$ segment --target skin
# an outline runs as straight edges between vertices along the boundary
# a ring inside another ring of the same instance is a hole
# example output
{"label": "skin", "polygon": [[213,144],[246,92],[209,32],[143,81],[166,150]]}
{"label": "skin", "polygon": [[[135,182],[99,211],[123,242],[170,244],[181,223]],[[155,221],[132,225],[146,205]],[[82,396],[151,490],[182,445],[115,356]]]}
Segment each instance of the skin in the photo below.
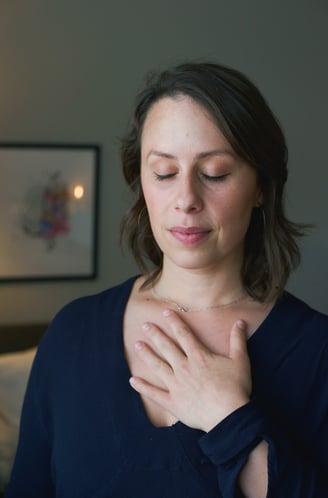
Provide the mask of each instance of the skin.
{"label": "skin", "polygon": [[[220,131],[206,112],[190,99],[181,97],[176,99],[164,99],[155,104],[146,118],[142,138],[141,180],[153,234],[164,255],[164,264],[187,268],[192,271],[200,269],[202,274],[220,271],[220,266],[230,265],[226,273],[239,276],[243,252],[244,237],[248,227],[253,208],[261,202],[261,195],[255,170],[237,156]],[[181,228],[195,227],[203,231],[204,240],[194,244],[190,234],[190,243],[176,238],[180,232],[174,232],[176,227]],[[237,264],[237,271],[233,270]]]}
{"label": "skin", "polygon": [[[253,208],[262,202],[262,196],[254,169],[237,157],[217,126],[203,108],[188,97],[180,96],[176,98],[163,98],[151,108],[145,121],[142,138],[141,177],[143,191],[154,236],[163,253],[163,271],[155,287],[158,293],[180,303],[183,295],[183,305],[206,307],[219,303],[229,303],[242,295],[243,291],[240,273],[244,248],[244,240]],[[139,338],[132,334],[133,352],[129,352],[130,364],[137,365],[137,369],[132,368],[131,386],[144,398],[187,425],[207,432],[235,410],[249,402],[251,390],[251,375],[246,343],[247,339],[266,312],[258,303],[246,301],[242,306],[224,310],[210,309],[183,317],[166,306],[161,305],[161,314],[143,323]],[[265,497],[267,489],[267,445],[262,441],[251,454],[240,476],[240,487],[245,497]],[[213,334],[211,330],[216,319],[224,330],[230,324],[225,335]],[[248,320],[232,317],[233,311],[240,311]]]}

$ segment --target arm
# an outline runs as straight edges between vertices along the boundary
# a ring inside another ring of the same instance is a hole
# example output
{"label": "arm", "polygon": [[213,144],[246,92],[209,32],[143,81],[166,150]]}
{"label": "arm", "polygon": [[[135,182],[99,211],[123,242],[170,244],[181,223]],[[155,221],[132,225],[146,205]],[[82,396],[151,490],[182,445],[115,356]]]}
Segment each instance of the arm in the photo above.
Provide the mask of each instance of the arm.
{"label": "arm", "polygon": [[317,460],[310,453],[310,448],[307,455],[297,449],[285,435],[269,424],[267,418],[261,413],[254,400],[234,412],[199,440],[203,451],[217,467],[221,490],[224,497],[256,496],[256,488],[252,487],[258,478],[262,478],[257,469],[254,475],[249,474],[247,478],[251,477],[250,488],[244,488],[242,496],[238,494],[237,485],[241,470],[255,447],[256,449],[260,448],[261,442],[266,441],[268,449],[268,459],[267,463],[268,475],[268,487],[267,498],[323,498],[328,496],[328,483],[327,476],[324,470],[327,466],[327,434],[323,435]]}
{"label": "arm", "polygon": [[55,496],[54,489],[52,483],[50,467],[51,450],[45,426],[42,419],[39,403],[37,381],[38,359],[37,354],[31,373],[25,397],[21,420],[19,441],[10,481],[5,493],[5,498],[30,498],[33,492],[33,498],[50,498]]}
{"label": "arm", "polygon": [[268,454],[268,445],[266,441],[261,441],[248,456],[247,460],[239,475],[239,488],[243,490],[243,494],[248,498],[254,495],[257,496],[266,496],[268,485],[268,472],[267,468]]}
{"label": "arm", "polygon": [[[160,375],[167,389],[163,390],[138,378],[132,380],[132,386],[139,392],[152,399],[187,425],[204,430],[207,434],[201,438],[200,444],[203,451],[217,467],[219,486],[224,498],[230,498],[243,496],[249,498],[273,497],[278,498],[321,498],[328,496],[326,478],[314,456],[306,456],[290,442],[286,436],[270,425],[266,417],[260,412],[255,401],[249,401],[251,389],[250,380],[250,371],[246,346],[245,333],[235,325],[231,333],[230,354],[228,358],[212,354],[195,338],[190,330],[175,313],[171,313],[168,320],[177,342],[172,341],[164,332],[153,324],[148,324],[148,336],[156,351],[161,351],[161,358],[145,343],[138,343],[138,352],[152,371],[156,370],[156,375]],[[323,438],[321,449],[327,447],[328,440]]]}

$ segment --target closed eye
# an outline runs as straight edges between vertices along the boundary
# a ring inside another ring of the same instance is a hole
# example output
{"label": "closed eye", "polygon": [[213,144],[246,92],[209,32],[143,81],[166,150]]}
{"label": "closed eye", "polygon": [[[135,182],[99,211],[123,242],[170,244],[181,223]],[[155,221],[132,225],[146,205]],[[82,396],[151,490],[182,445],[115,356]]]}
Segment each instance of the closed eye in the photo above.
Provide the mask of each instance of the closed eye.
{"label": "closed eye", "polygon": [[154,171],[154,175],[156,179],[156,180],[161,181],[172,178],[175,176],[175,173],[163,174],[162,175],[155,172]]}
{"label": "closed eye", "polygon": [[217,175],[213,176],[202,173],[202,175],[201,175],[206,181],[217,182],[221,182],[225,180],[230,174],[230,173],[225,174],[221,175]]}

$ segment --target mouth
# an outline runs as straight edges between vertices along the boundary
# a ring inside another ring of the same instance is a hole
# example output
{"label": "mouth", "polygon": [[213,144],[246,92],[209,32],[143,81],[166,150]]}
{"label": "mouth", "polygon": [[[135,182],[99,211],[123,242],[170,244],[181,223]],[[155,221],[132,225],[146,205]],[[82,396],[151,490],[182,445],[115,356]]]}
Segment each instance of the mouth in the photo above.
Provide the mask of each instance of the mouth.
{"label": "mouth", "polygon": [[173,227],[168,230],[174,238],[185,245],[193,245],[202,242],[207,239],[210,233],[210,230],[205,228],[199,227]]}

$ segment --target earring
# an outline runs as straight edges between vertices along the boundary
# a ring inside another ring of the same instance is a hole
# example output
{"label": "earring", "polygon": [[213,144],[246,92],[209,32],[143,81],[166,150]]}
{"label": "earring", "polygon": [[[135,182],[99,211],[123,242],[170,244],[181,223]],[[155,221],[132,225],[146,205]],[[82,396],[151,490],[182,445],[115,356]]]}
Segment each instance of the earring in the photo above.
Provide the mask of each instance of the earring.
{"label": "earring", "polygon": [[265,211],[263,206],[261,206],[262,215],[263,223],[264,231],[266,228],[266,218]]}

